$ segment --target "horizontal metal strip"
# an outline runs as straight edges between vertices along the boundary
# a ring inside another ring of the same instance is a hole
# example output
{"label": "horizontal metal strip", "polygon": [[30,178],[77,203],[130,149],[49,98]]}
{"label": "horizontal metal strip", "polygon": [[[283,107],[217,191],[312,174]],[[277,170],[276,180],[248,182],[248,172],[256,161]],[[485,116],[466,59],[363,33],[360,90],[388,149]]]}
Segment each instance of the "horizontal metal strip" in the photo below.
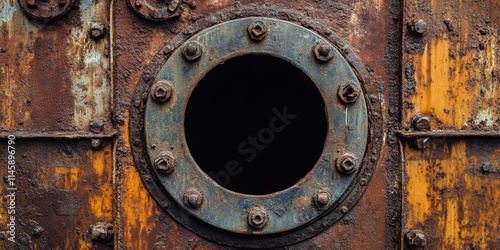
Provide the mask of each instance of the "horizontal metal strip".
{"label": "horizontal metal strip", "polygon": [[44,138],[67,139],[73,139],[96,138],[111,138],[115,137],[118,133],[116,132],[104,134],[84,133],[63,133],[59,132],[53,133],[48,132],[46,133],[34,133],[23,131],[15,131],[11,132],[0,132],[0,139],[7,139],[13,135],[17,138]]}
{"label": "horizontal metal strip", "polygon": [[435,137],[500,137],[500,131],[474,131],[460,130],[456,131],[442,130],[436,130],[434,131],[420,131],[416,132],[404,131],[399,131],[395,132],[401,137],[408,138]]}

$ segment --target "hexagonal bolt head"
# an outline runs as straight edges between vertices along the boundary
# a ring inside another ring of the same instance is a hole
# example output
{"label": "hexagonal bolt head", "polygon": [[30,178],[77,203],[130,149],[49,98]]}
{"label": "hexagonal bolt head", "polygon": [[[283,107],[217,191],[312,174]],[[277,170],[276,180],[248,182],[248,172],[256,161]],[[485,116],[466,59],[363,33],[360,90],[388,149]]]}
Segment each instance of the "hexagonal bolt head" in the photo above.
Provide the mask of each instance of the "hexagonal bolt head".
{"label": "hexagonal bolt head", "polygon": [[92,37],[96,39],[101,38],[104,34],[104,24],[103,24],[99,22],[92,22],[90,26],[91,26],[90,31],[91,38]]}
{"label": "hexagonal bolt head", "polygon": [[192,189],[188,189],[184,194],[183,199],[184,204],[192,208],[198,208],[203,204],[204,200],[203,194],[198,190],[194,188],[190,188]]}
{"label": "hexagonal bolt head", "polygon": [[346,174],[350,174],[356,171],[357,167],[356,168],[357,162],[357,157],[354,155],[350,153],[345,153],[336,159],[336,167],[339,172]]}
{"label": "hexagonal bolt head", "polygon": [[314,53],[317,59],[323,62],[326,62],[330,60],[334,57],[334,50],[333,46],[328,43],[324,42],[320,42],[322,43],[317,44],[314,49]]}
{"label": "hexagonal bolt head", "polygon": [[424,138],[417,138],[415,141],[415,145],[417,149],[425,149],[429,147],[430,145],[430,138],[428,137]]}
{"label": "hexagonal bolt head", "polygon": [[425,33],[427,29],[427,25],[426,22],[421,19],[409,23],[408,26],[410,30],[413,34],[421,36]]}
{"label": "hexagonal bolt head", "polygon": [[249,36],[252,40],[259,41],[263,40],[267,35],[268,31],[268,28],[264,21],[259,20],[250,24],[247,29],[248,31]]}
{"label": "hexagonal bolt head", "polygon": [[405,238],[408,245],[414,247],[424,247],[426,244],[426,238],[423,232],[419,230],[411,230],[411,231],[405,234]]}
{"label": "hexagonal bolt head", "polygon": [[321,190],[317,191],[314,197],[314,202],[315,206],[319,209],[323,208],[327,206],[331,198],[331,194],[328,191],[324,190]]}
{"label": "hexagonal bolt head", "polygon": [[269,217],[267,212],[264,208],[257,206],[255,207],[254,207],[249,210],[247,220],[248,218],[248,224],[252,227],[256,229],[261,229],[268,223]]}
{"label": "hexagonal bolt head", "polygon": [[151,89],[151,95],[154,100],[160,102],[164,102],[171,98],[173,91],[172,83],[170,81],[162,80],[155,83],[154,83]]}
{"label": "hexagonal bolt head", "polygon": [[413,116],[411,123],[412,123],[412,127],[417,131],[429,131],[431,127],[430,118],[422,114],[415,114],[417,115]]}
{"label": "hexagonal bolt head", "polygon": [[356,102],[359,97],[361,90],[360,86],[353,81],[348,81],[343,83],[339,86],[338,93],[337,92],[338,96],[344,103],[352,103]]}
{"label": "hexagonal bolt head", "polygon": [[103,222],[99,222],[94,225],[90,225],[90,235],[92,240],[94,241],[107,240],[112,238],[114,234],[113,225],[110,223]]}
{"label": "hexagonal bolt head", "polygon": [[170,173],[175,169],[176,161],[171,152],[165,152],[159,157],[155,160],[154,165],[154,166],[158,172],[165,174],[169,174]]}
{"label": "hexagonal bolt head", "polygon": [[182,49],[182,53],[185,58],[189,61],[193,61],[199,59],[203,53],[203,48],[201,44],[195,41],[189,41]]}

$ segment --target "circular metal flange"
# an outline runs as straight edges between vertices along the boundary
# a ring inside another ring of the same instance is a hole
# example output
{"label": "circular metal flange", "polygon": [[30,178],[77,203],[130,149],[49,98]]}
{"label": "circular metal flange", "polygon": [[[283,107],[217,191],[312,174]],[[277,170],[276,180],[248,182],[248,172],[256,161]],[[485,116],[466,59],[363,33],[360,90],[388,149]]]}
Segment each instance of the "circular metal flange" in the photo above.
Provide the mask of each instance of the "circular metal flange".
{"label": "circular metal flange", "polygon": [[180,10],[179,6],[180,4],[180,0],[169,0],[165,1],[159,0],[127,0],[128,5],[139,15],[144,18],[149,20],[160,21],[166,20],[180,15]]}
{"label": "circular metal flange", "polygon": [[[346,192],[356,176],[353,172],[359,168],[359,162],[352,162],[350,175],[340,174],[333,162],[346,150],[355,155],[364,155],[367,142],[368,116],[364,97],[361,92],[356,103],[344,104],[336,94],[343,83],[348,81],[359,86],[359,82],[354,72],[338,51],[331,45],[332,64],[316,63],[315,48],[318,42],[326,43],[325,39],[307,29],[289,22],[273,19],[263,18],[259,20],[266,28],[268,34],[272,39],[263,40],[257,45],[246,34],[247,27],[255,25],[255,19],[249,18],[227,22],[210,28],[192,37],[180,50],[176,50],[160,70],[154,81],[169,81],[175,91],[175,95],[169,103],[156,102],[154,95],[147,99],[145,117],[145,137],[147,145],[156,145],[156,148],[148,148],[148,155],[151,160],[163,157],[163,151],[171,149],[177,162],[176,171],[168,175],[158,173],[157,177],[167,192],[180,204],[184,207],[183,194],[190,188],[197,188],[205,193],[206,199],[205,205],[195,210],[185,207],[193,216],[217,228],[235,233],[246,234],[273,234],[286,232],[300,227],[320,217],[324,213],[316,208],[311,198],[319,188],[331,194],[332,204],[338,202],[339,198]],[[321,157],[311,171],[301,180],[293,186],[281,191],[267,195],[249,195],[233,192],[222,187],[201,170],[189,152],[184,133],[184,120],[185,108],[191,93],[200,80],[210,71],[231,58],[255,54],[277,57],[295,66],[309,77],[316,85],[324,100],[329,124],[327,137]],[[257,230],[251,230],[245,220],[248,210],[255,206],[259,206],[270,211],[267,225]],[[207,51],[211,52],[209,56],[203,56],[194,61],[185,60],[185,47],[191,44],[199,44]],[[154,84],[152,94],[156,92]],[[156,164],[153,160],[149,164]]]}
{"label": "circular metal flange", "polygon": [[76,0],[18,0],[19,4],[24,11],[30,16],[34,18],[42,21],[46,21],[56,19],[64,15],[72,6]]}
{"label": "circular metal flange", "polygon": [[[306,24],[309,28],[314,27],[314,31],[290,22],[269,18],[244,18],[244,16],[256,16],[269,15],[283,18],[282,13],[275,13],[270,9],[242,8],[237,11],[230,9],[201,19],[160,50],[159,54],[147,68],[139,85],[131,108],[130,135],[134,142],[131,146],[137,168],[147,188],[158,203],[176,220],[197,234],[221,244],[238,247],[257,248],[277,247],[295,243],[316,235],[337,221],[352,208],[365,190],[374,170],[382,144],[381,107],[374,94],[367,102],[366,93],[376,92],[377,86],[369,80],[368,73],[348,45],[327,28],[318,23],[310,24],[308,18],[291,11],[283,11],[295,21]],[[202,77],[219,64],[237,56],[248,55],[275,56],[293,64],[315,83],[325,102],[329,126],[323,153],[312,170],[295,185],[279,192],[267,195],[244,195],[227,190],[218,185],[197,166],[188,149],[183,130],[184,111],[190,94]],[[160,80],[170,80],[175,92],[167,103],[154,102],[151,96],[151,84]],[[356,101],[347,104],[338,97],[339,86],[346,81],[355,82],[361,91]],[[175,171],[168,174],[158,172],[153,166],[155,159],[162,156],[166,150],[176,159]],[[198,42],[208,54],[194,61],[187,60],[182,54],[182,48],[189,42]],[[265,21],[267,38],[257,42],[248,36],[248,25],[257,21]],[[346,153],[353,154],[357,159],[354,166],[345,166],[356,170],[351,173],[340,173],[336,166],[336,160]],[[318,60],[315,50],[317,44],[326,43],[333,46],[333,58],[325,62]],[[195,209],[185,202],[186,192],[194,189],[199,190],[203,197],[203,204]],[[263,210],[266,216],[253,216],[256,207]],[[193,31],[200,32],[190,38],[182,35]],[[324,39],[313,31],[329,35]],[[136,139],[145,137],[145,142]],[[152,72],[159,72],[155,77]]]}

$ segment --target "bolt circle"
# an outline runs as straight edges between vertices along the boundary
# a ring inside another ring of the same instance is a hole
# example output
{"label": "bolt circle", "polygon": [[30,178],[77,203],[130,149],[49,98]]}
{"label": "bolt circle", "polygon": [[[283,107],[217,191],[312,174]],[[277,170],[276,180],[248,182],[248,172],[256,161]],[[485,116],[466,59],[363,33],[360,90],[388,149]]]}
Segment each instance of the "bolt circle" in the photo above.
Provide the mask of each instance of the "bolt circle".
{"label": "bolt circle", "polygon": [[356,102],[361,92],[360,86],[353,81],[349,81],[342,83],[339,87],[338,92],[338,96],[344,103],[348,103],[348,104]]}
{"label": "bolt circle", "polygon": [[333,46],[326,42],[319,42],[314,48],[314,53],[316,57],[319,61],[326,62],[331,60],[334,56],[334,50]]}
{"label": "bolt circle", "polygon": [[261,229],[268,223],[269,217],[267,212],[264,208],[257,206],[255,207],[254,207],[249,210],[247,220],[248,218],[248,224],[252,227],[256,229]]}
{"label": "bolt circle", "polygon": [[195,41],[189,41],[182,49],[182,53],[185,58],[189,61],[193,61],[198,59],[202,56],[203,50],[203,46],[199,43]]}
{"label": "bolt circle", "polygon": [[267,35],[268,31],[268,27],[267,26],[263,21],[259,20],[250,24],[247,29],[248,31],[249,36],[252,40],[259,41],[263,40]]}
{"label": "bolt circle", "polygon": [[161,81],[157,81],[152,87],[151,91],[151,95],[154,100],[160,102],[164,102],[168,100],[171,96],[173,91],[172,83],[170,81],[162,80]]}
{"label": "bolt circle", "polygon": [[192,208],[198,208],[203,204],[204,200],[203,194],[197,189],[193,188],[190,189],[189,189],[184,193],[183,200],[184,204]]}
{"label": "bolt circle", "polygon": [[350,174],[356,171],[357,167],[357,157],[354,155],[350,153],[345,153],[336,159],[336,167],[339,172],[346,174]]}
{"label": "bolt circle", "polygon": [[320,209],[326,207],[330,201],[331,197],[332,197],[330,193],[328,191],[324,190],[320,190],[318,191],[317,191],[314,197],[314,203],[318,209]]}
{"label": "bolt circle", "polygon": [[154,165],[157,171],[164,174],[168,174],[172,173],[175,168],[176,162],[176,161],[171,152],[165,152],[159,157],[155,160]]}

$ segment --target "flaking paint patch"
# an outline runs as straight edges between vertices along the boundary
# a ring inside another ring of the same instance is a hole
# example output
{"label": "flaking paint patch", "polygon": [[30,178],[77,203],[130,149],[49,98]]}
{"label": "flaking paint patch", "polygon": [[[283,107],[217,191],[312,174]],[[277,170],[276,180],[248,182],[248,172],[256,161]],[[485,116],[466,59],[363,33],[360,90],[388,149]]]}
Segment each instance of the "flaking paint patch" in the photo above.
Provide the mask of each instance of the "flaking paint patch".
{"label": "flaking paint patch", "polygon": [[107,116],[110,106],[110,95],[111,91],[109,78],[106,72],[109,68],[109,60],[102,55],[108,45],[107,39],[94,40],[90,38],[88,34],[90,29],[91,22],[96,21],[105,21],[103,20],[98,20],[99,11],[106,6],[94,5],[91,0],[85,0],[80,3],[80,8],[82,27],[76,27],[71,30],[70,43],[73,44],[72,49],[68,51],[68,57],[78,61],[83,61],[84,66],[83,70],[79,65],[71,70],[72,89],[72,93],[75,98],[74,115],[73,119],[76,126],[81,130],[86,130],[91,119],[98,117]]}

